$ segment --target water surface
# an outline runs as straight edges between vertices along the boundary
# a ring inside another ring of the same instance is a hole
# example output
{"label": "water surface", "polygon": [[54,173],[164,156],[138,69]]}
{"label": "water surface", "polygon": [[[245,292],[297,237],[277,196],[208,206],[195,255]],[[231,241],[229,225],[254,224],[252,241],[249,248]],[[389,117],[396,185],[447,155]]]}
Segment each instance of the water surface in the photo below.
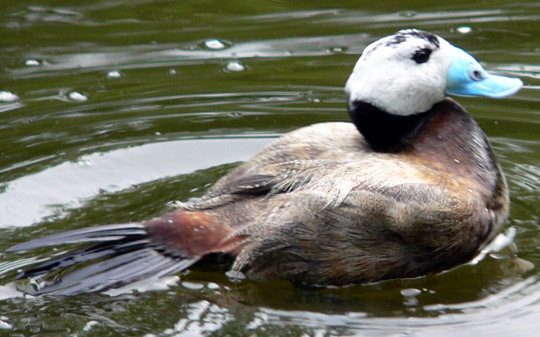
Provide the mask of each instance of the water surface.
{"label": "water surface", "polygon": [[512,196],[512,211],[505,230],[515,234],[512,244],[500,251],[490,253],[478,263],[464,265],[438,275],[334,289],[302,289],[285,282],[232,282],[219,270],[195,270],[152,285],[145,291],[87,295],[70,298],[21,298],[10,283],[20,267],[63,250],[41,249],[30,253],[0,255],[0,333],[11,336],[345,336],[349,335],[372,336],[531,336],[537,332],[540,309],[539,254],[540,105],[540,4],[533,1],[515,3],[507,1],[433,3],[426,1],[391,2],[355,1],[127,1],[20,1],[0,5],[0,252],[18,242],[56,232],[92,225],[146,220],[170,209],[170,202],[198,197],[216,180],[274,138],[293,129],[318,122],[347,120],[342,87],[364,46],[399,29],[415,27],[435,32],[475,55],[490,71],[522,78],[526,85],[517,95],[505,100],[458,98],[488,134],[508,178]]}

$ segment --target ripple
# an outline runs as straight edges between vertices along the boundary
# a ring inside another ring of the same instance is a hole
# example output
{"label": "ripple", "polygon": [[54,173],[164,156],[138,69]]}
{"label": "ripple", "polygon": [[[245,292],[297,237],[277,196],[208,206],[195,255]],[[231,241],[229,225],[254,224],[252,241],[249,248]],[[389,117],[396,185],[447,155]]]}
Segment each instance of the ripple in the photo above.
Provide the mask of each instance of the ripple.
{"label": "ripple", "polygon": [[[3,146],[0,191],[0,227],[5,235],[1,245],[7,246],[13,240],[92,222],[137,218],[156,213],[177,192],[196,198],[208,187],[210,178],[198,183],[196,171],[217,168],[216,177],[232,167],[225,164],[246,159],[275,135],[298,126],[316,122],[344,119],[342,84],[361,50],[378,36],[406,27],[429,28],[471,48],[496,71],[524,77],[527,86],[511,100],[498,102],[463,100],[494,140],[495,149],[509,177],[513,203],[511,223],[519,251],[501,254],[531,258],[538,266],[538,191],[540,175],[538,131],[539,50],[536,23],[540,18],[538,2],[503,3],[491,8],[474,4],[435,4],[399,11],[389,5],[374,2],[367,6],[343,2],[330,9],[288,1],[274,0],[260,6],[235,1],[202,15],[199,6],[181,2],[173,6],[157,6],[152,0],[123,0],[59,7],[12,4],[0,10],[7,18],[2,26],[10,35],[1,49],[7,62],[1,73],[3,89],[22,98],[0,103]],[[160,335],[221,335],[239,333],[258,335],[395,335],[432,336],[535,335],[540,309],[539,271],[506,271],[504,260],[490,253],[476,265],[467,264],[441,274],[414,279],[340,289],[306,290],[299,287],[286,294],[287,286],[244,281],[236,283],[207,272],[199,279],[180,275],[171,280],[139,287],[135,295],[111,298],[99,295],[57,300],[21,298],[13,282],[0,287],[0,331],[22,334],[43,333],[52,326],[72,335],[91,332]],[[4,254],[0,263],[0,276],[5,280],[36,259],[7,260]],[[171,180],[184,178],[194,182],[184,190],[169,186]],[[141,198],[119,199],[132,191]],[[123,208],[122,204],[135,201],[135,206]],[[16,330],[31,326],[43,330]],[[125,306],[124,312],[113,310]],[[84,213],[91,208],[96,214]]]}
{"label": "ripple", "polygon": [[[529,336],[531,332],[535,330],[535,318],[539,313],[536,307],[540,300],[540,286],[536,278],[529,278],[512,286],[497,294],[478,301],[453,305],[438,305],[426,306],[424,309],[437,311],[444,310],[465,312],[460,314],[448,314],[436,317],[379,318],[375,317],[368,317],[362,312],[352,312],[343,315],[328,314],[306,311],[280,310],[265,308],[259,309],[257,328],[271,325],[308,327],[321,329],[325,331],[338,328],[344,329],[346,335],[365,331],[378,332],[384,335],[396,334],[401,336],[404,332],[416,336],[468,336],[483,335],[488,327],[490,331],[497,331],[497,335],[506,336],[516,335]],[[522,323],[518,326],[507,323],[510,318],[519,318]]]}
{"label": "ripple", "polygon": [[[426,12],[404,12],[367,15],[362,11],[356,11],[352,10],[333,17],[320,18],[316,22],[319,24],[335,24],[350,25],[356,23],[372,29],[377,28],[383,28],[395,27],[400,29],[406,26],[416,26],[420,25],[428,27],[432,30],[436,27],[444,25],[455,25],[459,27],[465,21],[470,24],[477,23],[497,22],[520,21],[527,21],[539,19],[540,15],[524,15],[521,10],[508,8],[504,9],[484,9],[460,11],[461,10],[448,11]],[[404,17],[408,19],[407,22],[402,21]],[[404,15],[404,13],[410,13],[413,15]]]}
{"label": "ripple", "polygon": [[516,163],[511,169],[511,173],[514,178],[512,183],[514,184],[524,191],[531,192],[536,192],[540,190],[540,167],[531,164],[521,163]]}
{"label": "ripple", "polygon": [[[113,192],[122,190],[134,185],[170,176],[190,173],[196,170],[247,159],[269,141],[267,138],[245,138],[191,139],[154,143],[102,153],[97,152],[80,158],[75,162],[66,162],[37,173],[24,176],[7,183],[7,187],[0,195],[0,227],[13,226],[23,227],[31,225],[49,216],[57,214],[59,207],[54,205],[67,205],[78,208],[86,199],[94,197],[97,193],[105,191]],[[167,157],[168,165],[156,165]],[[170,156],[169,153],[182,153],[182,156]],[[81,165],[81,163],[91,163],[91,165]]]}
{"label": "ripple", "polygon": [[71,49],[65,53],[44,54],[41,56],[51,61],[39,67],[28,67],[15,69],[10,72],[12,76],[22,79],[50,76],[51,71],[60,76],[65,71],[76,70],[80,72],[100,70],[107,71],[113,66],[125,69],[148,68],[187,65],[191,65],[208,60],[258,58],[263,57],[282,58],[312,56],[328,56],[328,51],[339,45],[343,52],[358,54],[372,40],[365,34],[352,34],[346,35],[289,38],[240,42],[222,49],[181,49],[177,48],[167,49],[162,45],[148,45],[133,47],[129,49],[114,47],[102,47],[99,52],[93,49],[84,52],[72,53]]}
{"label": "ripple", "polygon": [[38,23],[75,23],[80,22],[83,17],[81,13],[70,9],[64,8],[40,6],[35,5],[33,6],[29,6],[22,10],[10,15],[11,19],[19,19],[23,25],[28,25]]}

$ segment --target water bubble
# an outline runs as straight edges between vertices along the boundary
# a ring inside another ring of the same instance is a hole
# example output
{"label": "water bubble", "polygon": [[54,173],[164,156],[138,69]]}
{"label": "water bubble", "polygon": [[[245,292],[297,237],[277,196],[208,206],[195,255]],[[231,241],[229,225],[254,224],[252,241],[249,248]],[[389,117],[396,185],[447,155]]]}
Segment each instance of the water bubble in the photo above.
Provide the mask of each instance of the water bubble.
{"label": "water bubble", "polygon": [[68,93],[68,98],[73,101],[79,102],[83,102],[88,100],[88,97],[76,91],[75,91]]}
{"label": "water bubble", "polygon": [[332,47],[328,49],[328,52],[331,53],[343,53],[346,49],[347,48],[339,47]]}
{"label": "water bubble", "polygon": [[185,281],[180,284],[185,288],[192,290],[199,290],[203,288],[204,287],[202,284],[190,282]]}
{"label": "water bubble", "polygon": [[228,46],[223,42],[219,40],[215,39],[205,40],[204,44],[206,48],[216,50],[223,49]]}
{"label": "water bubble", "polygon": [[407,289],[402,289],[400,292],[402,296],[407,297],[413,297],[418,295],[421,294],[421,290],[414,288],[405,288]]}
{"label": "water bubble", "polygon": [[112,70],[107,73],[106,77],[111,79],[115,78],[119,78],[123,76],[122,75],[121,72],[120,72],[116,70]]}
{"label": "water bubble", "polygon": [[231,281],[236,282],[246,279],[246,277],[242,272],[230,270],[225,273],[229,278]]}
{"label": "water bubble", "polygon": [[457,32],[463,34],[467,34],[471,32],[472,30],[473,29],[469,26],[461,26],[456,29]]}
{"label": "water bubble", "polygon": [[232,62],[228,62],[226,66],[226,70],[233,72],[240,72],[245,70],[245,68],[240,62],[236,61],[230,61]]}
{"label": "water bubble", "polygon": [[207,288],[214,290],[219,289],[220,287],[217,283],[211,282],[210,281],[207,285]]}
{"label": "water bubble", "polygon": [[19,97],[16,95],[8,91],[0,91],[0,102],[13,102],[19,100]]}
{"label": "water bubble", "polygon": [[421,290],[414,288],[406,288],[408,289],[403,289],[399,292],[405,297],[404,304],[408,306],[415,306],[419,303],[417,299],[416,298],[417,295],[421,294]]}
{"label": "water bubble", "polygon": [[25,65],[28,66],[40,66],[41,64],[38,60],[34,59],[28,59],[25,61]]}

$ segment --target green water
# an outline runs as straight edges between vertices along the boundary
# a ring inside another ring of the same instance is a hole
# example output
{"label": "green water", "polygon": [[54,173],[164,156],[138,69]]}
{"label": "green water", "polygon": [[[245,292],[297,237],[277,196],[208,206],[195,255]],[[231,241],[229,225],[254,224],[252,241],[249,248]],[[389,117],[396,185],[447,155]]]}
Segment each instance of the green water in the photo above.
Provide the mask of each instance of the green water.
{"label": "green water", "polygon": [[520,77],[526,85],[517,95],[505,100],[458,98],[489,136],[507,176],[512,193],[512,211],[506,229],[515,230],[514,246],[491,254],[477,264],[464,265],[441,274],[414,279],[335,289],[302,289],[285,282],[232,282],[219,270],[195,270],[168,285],[156,284],[153,291],[125,292],[115,296],[97,294],[67,298],[20,298],[10,282],[25,263],[61,252],[61,248],[0,255],[0,336],[413,336],[534,336],[540,326],[540,272],[535,266],[540,265],[539,201],[540,157],[540,4],[536,2],[483,1],[453,1],[439,4],[431,1],[161,1],[129,0],[107,1],[0,1],[0,92],[0,157],[0,252],[16,243],[47,234],[92,225],[146,220],[170,209],[169,202],[200,196],[211,184],[242,160],[246,160],[269,140],[291,130],[317,122],[347,120],[342,88],[363,47],[374,40],[402,28],[418,27],[438,34],[475,55],[490,71]]}

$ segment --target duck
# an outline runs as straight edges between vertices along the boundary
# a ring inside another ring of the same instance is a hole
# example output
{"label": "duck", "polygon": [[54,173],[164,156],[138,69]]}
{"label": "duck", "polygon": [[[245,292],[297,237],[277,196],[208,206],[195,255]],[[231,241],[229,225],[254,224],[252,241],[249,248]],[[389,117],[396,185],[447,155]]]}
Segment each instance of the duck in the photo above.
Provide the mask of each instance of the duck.
{"label": "duck", "polygon": [[272,141],[257,154],[222,177],[198,200],[177,203],[176,207],[162,216],[137,223],[103,225],[54,234],[12,246],[6,251],[13,252],[66,244],[80,244],[77,248],[22,271],[16,278],[28,279],[30,284],[24,291],[32,295],[75,295],[121,287],[141,280],[156,279],[175,274],[204,263],[224,264],[230,278],[260,281],[280,279],[299,285],[318,287],[339,286],[418,277],[440,272],[470,261],[501,231],[509,212],[509,193],[506,180],[486,135],[467,111],[447,95],[502,98],[516,93],[522,85],[521,79],[490,74],[468,53],[435,34],[417,29],[404,29],[373,42],[364,49],[345,85],[345,101],[352,122],[326,122],[300,128]]}

